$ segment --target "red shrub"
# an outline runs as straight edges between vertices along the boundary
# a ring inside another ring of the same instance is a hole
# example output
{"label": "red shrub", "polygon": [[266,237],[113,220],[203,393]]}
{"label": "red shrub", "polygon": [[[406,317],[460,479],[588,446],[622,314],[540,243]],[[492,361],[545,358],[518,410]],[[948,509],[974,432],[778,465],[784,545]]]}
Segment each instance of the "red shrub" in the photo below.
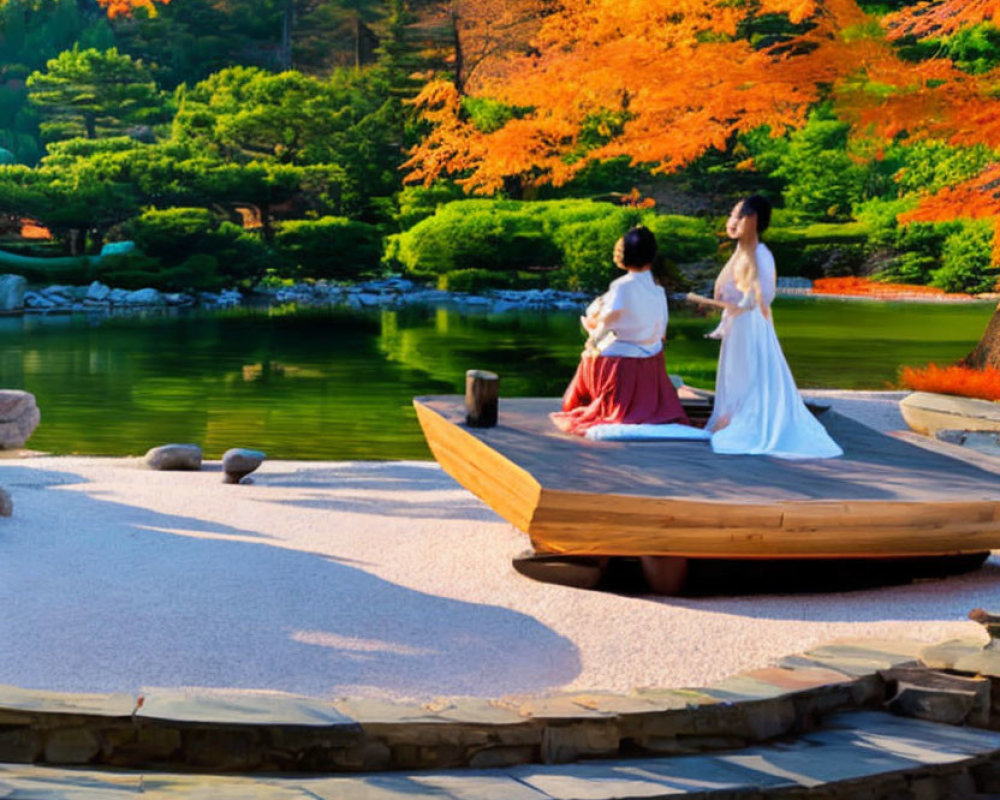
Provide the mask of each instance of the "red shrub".
{"label": "red shrub", "polygon": [[958,395],[995,401],[1000,400],[1000,370],[992,368],[977,370],[960,366],[939,367],[933,363],[921,368],[903,367],[901,371],[901,383],[908,388],[919,391]]}
{"label": "red shrub", "polygon": [[861,277],[837,277],[835,278],[822,278],[814,281],[812,290],[814,294],[827,294],[874,297],[889,299],[918,296],[939,297],[972,297],[965,294],[948,294],[938,288],[920,285],[884,283]]}

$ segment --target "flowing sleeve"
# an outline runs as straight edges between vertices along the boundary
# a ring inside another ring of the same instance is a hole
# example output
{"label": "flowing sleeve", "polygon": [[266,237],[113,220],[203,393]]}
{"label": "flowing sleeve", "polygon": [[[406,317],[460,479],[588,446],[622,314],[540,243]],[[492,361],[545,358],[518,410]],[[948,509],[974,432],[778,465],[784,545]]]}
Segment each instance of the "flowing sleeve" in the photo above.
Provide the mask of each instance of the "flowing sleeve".
{"label": "flowing sleeve", "polygon": [[776,267],[773,255],[767,247],[762,245],[757,251],[758,269],[758,276],[760,284],[762,304],[768,307],[772,304],[776,294]]}

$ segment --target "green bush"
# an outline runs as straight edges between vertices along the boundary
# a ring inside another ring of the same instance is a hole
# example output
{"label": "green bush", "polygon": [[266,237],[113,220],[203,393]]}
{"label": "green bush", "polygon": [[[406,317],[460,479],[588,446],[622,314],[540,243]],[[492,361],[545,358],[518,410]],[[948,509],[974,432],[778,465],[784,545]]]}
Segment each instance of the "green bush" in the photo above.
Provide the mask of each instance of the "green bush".
{"label": "green bush", "polygon": [[941,267],[933,273],[931,285],[952,292],[982,293],[995,291],[997,286],[997,267],[992,263],[993,231],[989,222],[979,221],[963,224],[962,229],[952,233],[946,238],[942,250]]}
{"label": "green bush", "polygon": [[[133,290],[150,287],[161,289],[167,288],[161,281],[166,268],[160,260],[136,251],[130,253],[104,257],[95,265],[86,281],[98,280],[107,285],[128,290]],[[185,289],[194,287],[181,287]]]}
{"label": "green bush", "polygon": [[609,213],[605,218],[584,222],[573,222],[559,226],[554,233],[555,240],[562,253],[562,267],[551,275],[551,284],[554,288],[574,290],[594,290],[602,288],[620,274],[613,264],[612,255],[614,245],[634,220],[625,218],[621,213]]}
{"label": "green bush", "polygon": [[551,239],[540,216],[527,209],[528,204],[505,201],[470,200],[453,202],[444,206],[433,216],[423,220],[404,233],[391,237],[386,252],[386,260],[418,275],[440,274],[467,269],[514,271],[531,267],[550,267],[559,265],[560,252]]}
{"label": "green bush", "polygon": [[[221,221],[205,208],[152,209],[121,226],[121,236],[134,241],[142,254],[159,262],[162,266],[157,270],[147,263],[139,271],[153,273],[155,279],[145,284],[157,288],[181,289],[185,288],[216,289],[239,283],[250,284],[263,274],[274,258],[273,253],[258,236],[228,221]],[[126,271],[136,271],[129,267]]]}
{"label": "green bush", "polygon": [[315,220],[298,220],[282,222],[275,238],[275,243],[285,262],[292,266],[297,275],[314,278],[353,279],[365,274],[370,274],[378,268],[381,249],[381,240],[378,229],[373,225],[344,218],[328,216]]}
{"label": "green bush", "polygon": [[[472,270],[510,274],[519,270],[544,270],[548,284],[555,288],[589,291],[602,288],[617,275],[611,259],[614,244],[623,233],[636,224],[647,224],[657,237],[667,262],[689,262],[714,257],[719,245],[710,222],[688,217],[659,215],[634,208],[585,200],[520,201],[465,200],[449,203],[401,234],[389,237],[384,262],[417,275],[443,275]],[[670,273],[672,282],[682,286],[683,280],[675,269]],[[470,277],[457,279],[481,281]]]}
{"label": "green bush", "polygon": [[461,199],[463,195],[462,189],[454,184],[441,182],[428,187],[420,186],[412,186],[406,187],[398,194],[398,211],[395,218],[400,230],[407,230],[422,220],[434,215],[440,206]]}
{"label": "green bush", "polygon": [[660,253],[668,260],[675,263],[691,263],[714,257],[719,251],[720,237],[712,220],[685,216],[647,214],[642,219],[642,223],[652,231],[657,239]]}
{"label": "green bush", "polygon": [[457,292],[477,293],[490,289],[508,289],[520,286],[519,274],[479,269],[467,269],[447,272],[439,276],[437,282],[437,288],[443,290]]}
{"label": "green bush", "polygon": [[831,275],[857,274],[867,254],[868,228],[863,222],[841,224],[819,223],[803,226],[770,228],[763,238],[774,254],[778,276],[800,276],[814,279]]}

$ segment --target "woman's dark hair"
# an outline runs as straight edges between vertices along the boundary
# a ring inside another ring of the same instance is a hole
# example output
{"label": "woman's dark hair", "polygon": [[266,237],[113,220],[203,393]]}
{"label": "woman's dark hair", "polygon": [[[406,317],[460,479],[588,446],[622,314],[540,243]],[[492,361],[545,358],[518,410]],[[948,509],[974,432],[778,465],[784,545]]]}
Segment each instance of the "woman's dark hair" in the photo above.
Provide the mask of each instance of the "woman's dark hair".
{"label": "woman's dark hair", "polygon": [[623,256],[622,263],[627,267],[644,267],[652,263],[657,253],[657,242],[652,232],[644,227],[638,226],[627,231],[623,237]]}
{"label": "woman's dark hair", "polygon": [[756,226],[758,235],[762,234],[769,226],[771,217],[772,209],[770,202],[761,195],[752,195],[744,199],[741,204],[740,217],[756,215]]}

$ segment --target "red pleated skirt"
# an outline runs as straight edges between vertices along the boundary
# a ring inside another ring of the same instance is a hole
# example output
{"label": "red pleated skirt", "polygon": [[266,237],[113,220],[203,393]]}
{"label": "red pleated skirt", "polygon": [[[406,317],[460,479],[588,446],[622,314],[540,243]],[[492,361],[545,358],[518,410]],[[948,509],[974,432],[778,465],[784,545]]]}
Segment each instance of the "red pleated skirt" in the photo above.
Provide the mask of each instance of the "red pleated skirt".
{"label": "red pleated skirt", "polygon": [[564,393],[561,412],[552,413],[551,419],[563,431],[583,435],[592,425],[616,423],[675,423],[690,424],[676,392],[666,372],[663,351],[655,355],[643,358],[592,356],[583,356],[573,379]]}

